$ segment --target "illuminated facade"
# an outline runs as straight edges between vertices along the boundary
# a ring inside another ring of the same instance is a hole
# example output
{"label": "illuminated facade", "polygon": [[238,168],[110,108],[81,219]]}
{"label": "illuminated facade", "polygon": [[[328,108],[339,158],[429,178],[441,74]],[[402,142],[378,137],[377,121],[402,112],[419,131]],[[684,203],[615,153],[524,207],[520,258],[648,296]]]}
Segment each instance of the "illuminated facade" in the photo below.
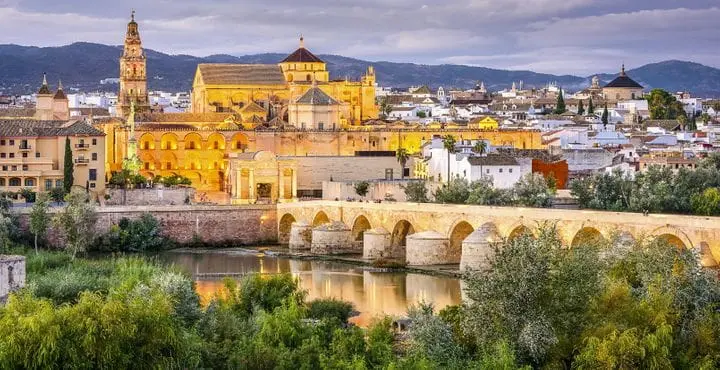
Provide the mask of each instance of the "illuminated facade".
{"label": "illuminated facade", "polygon": [[137,22],[134,17],[135,12],[133,11],[131,16],[131,20],[128,24],[127,29],[123,52],[119,62],[120,68],[120,87],[118,95],[117,110],[118,117],[125,117],[129,114],[131,104],[134,103],[136,112],[141,113],[146,112],[150,110],[147,86],[146,56],[144,55]]}

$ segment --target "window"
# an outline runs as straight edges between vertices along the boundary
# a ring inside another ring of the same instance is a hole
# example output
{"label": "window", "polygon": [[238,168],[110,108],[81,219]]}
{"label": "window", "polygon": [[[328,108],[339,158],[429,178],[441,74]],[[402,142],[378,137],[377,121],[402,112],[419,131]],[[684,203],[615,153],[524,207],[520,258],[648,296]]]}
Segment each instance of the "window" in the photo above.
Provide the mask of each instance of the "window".
{"label": "window", "polygon": [[501,167],[499,170],[499,173],[503,173],[503,169]]}
{"label": "window", "polygon": [[95,188],[96,186],[97,185],[93,182],[94,183],[90,183],[90,188]]}
{"label": "window", "polygon": [[28,158],[28,153],[24,152],[22,154],[22,158]]}
{"label": "window", "polygon": [[35,158],[40,158],[40,153],[39,152],[35,152]]}
{"label": "window", "polygon": [[82,147],[84,144],[84,139],[79,139],[79,143]]}
{"label": "window", "polygon": [[324,130],[324,123],[320,122],[319,124],[318,122],[318,129],[320,130]]}
{"label": "window", "polygon": [[50,179],[46,179],[45,182],[45,189],[48,190],[52,189],[53,183],[54,182]]}
{"label": "window", "polygon": [[12,165],[14,166],[11,166],[11,171],[17,171],[17,167],[18,168],[16,165]]}
{"label": "window", "polygon": [[15,153],[9,153],[9,158],[14,158],[15,157]]}
{"label": "window", "polygon": [[89,172],[89,181],[96,181],[97,179],[97,170],[95,169],[90,169]]}
{"label": "window", "polygon": [[22,165],[22,170],[24,171],[28,171],[28,165]]}
{"label": "window", "polygon": [[97,140],[98,139],[94,138],[92,140],[92,145],[97,145]]}
{"label": "window", "polygon": [[97,153],[93,153],[92,152],[91,157],[93,161],[97,161]]}
{"label": "window", "polygon": [[35,179],[31,178],[26,178],[25,181],[25,186],[30,187],[34,187],[35,185]]}
{"label": "window", "polygon": [[8,171],[8,166],[4,165],[3,167],[2,165],[2,171]]}
{"label": "window", "polygon": [[57,181],[56,179],[56,187],[58,188],[62,188],[63,186],[63,181],[62,179],[58,179]]}
{"label": "window", "polygon": [[9,182],[9,186],[13,187],[14,186],[21,186],[21,180],[18,178],[10,178]]}
{"label": "window", "polygon": [[6,158],[6,153],[0,153],[0,158]]}
{"label": "window", "polygon": [[9,140],[9,145],[13,146],[14,144],[15,146],[15,143],[13,139]]}
{"label": "window", "polygon": [[171,162],[167,162],[166,165],[166,169],[170,170],[172,169],[172,165]]}
{"label": "window", "polygon": [[509,170],[509,173],[513,173],[513,169],[511,167]]}
{"label": "window", "polygon": [[385,171],[385,180],[393,180],[393,169],[391,168],[386,168]]}
{"label": "window", "polygon": [[0,145],[6,145],[6,140],[0,140]]}
{"label": "window", "polygon": [[144,162],[144,168],[145,170],[149,170],[150,168],[150,163],[148,162]]}
{"label": "window", "polygon": [[6,182],[4,178],[0,178],[0,186],[4,187]]}

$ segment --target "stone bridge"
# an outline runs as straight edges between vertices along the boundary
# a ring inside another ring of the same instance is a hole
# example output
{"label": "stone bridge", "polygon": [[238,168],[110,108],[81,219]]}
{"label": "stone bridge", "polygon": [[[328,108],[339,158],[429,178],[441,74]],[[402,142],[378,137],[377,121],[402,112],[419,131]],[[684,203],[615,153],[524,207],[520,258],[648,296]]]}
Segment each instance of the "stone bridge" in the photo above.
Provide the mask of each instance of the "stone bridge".
{"label": "stone bridge", "polygon": [[278,204],[278,240],[294,249],[309,249],[314,253],[330,254],[339,253],[362,253],[368,259],[385,258],[402,260],[411,265],[460,264],[461,269],[483,267],[493,242],[514,238],[525,233],[536,234],[539,225],[549,222],[554,224],[562,241],[568,248],[601,238],[623,243],[642,238],[659,238],[679,247],[697,249],[702,257],[702,265],[715,268],[720,260],[720,217],[624,213],[576,210],[405,203],[371,203],[332,201],[312,201]]}

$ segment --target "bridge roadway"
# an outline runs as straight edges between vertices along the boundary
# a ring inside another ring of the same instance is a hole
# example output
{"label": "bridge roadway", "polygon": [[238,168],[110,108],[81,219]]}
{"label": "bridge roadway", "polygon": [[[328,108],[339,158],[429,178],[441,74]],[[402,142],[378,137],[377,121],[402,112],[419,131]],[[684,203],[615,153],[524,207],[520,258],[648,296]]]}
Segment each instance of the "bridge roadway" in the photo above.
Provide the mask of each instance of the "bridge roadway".
{"label": "bridge roadway", "polygon": [[[392,258],[404,260],[410,265],[452,264],[460,263],[461,269],[482,267],[493,242],[527,233],[537,233],[538,227],[545,223],[554,224],[564,245],[572,247],[594,239],[603,238],[620,242],[631,242],[639,239],[660,238],[681,248],[694,248],[700,253],[702,266],[717,267],[720,260],[720,217],[626,213],[580,210],[574,210],[407,203],[371,203],[336,201],[308,201],[277,204],[278,235],[281,243],[289,243],[291,248],[310,249],[318,253],[346,252],[350,250],[363,253],[366,258]],[[343,245],[343,233],[347,234],[347,245]]]}

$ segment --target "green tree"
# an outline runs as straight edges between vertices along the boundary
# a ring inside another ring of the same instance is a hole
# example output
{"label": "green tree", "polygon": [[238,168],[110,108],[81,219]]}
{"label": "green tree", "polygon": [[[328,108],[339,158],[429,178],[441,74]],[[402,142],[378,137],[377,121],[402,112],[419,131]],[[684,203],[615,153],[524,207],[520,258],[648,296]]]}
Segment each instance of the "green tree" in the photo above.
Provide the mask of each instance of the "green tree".
{"label": "green tree", "polygon": [[13,221],[11,217],[3,212],[0,212],[0,253],[8,253],[11,247],[13,225]]}
{"label": "green tree", "polygon": [[401,179],[404,179],[404,175],[407,162],[409,160],[410,156],[409,152],[404,148],[398,148],[396,152],[396,158],[398,162],[401,166]]}
{"label": "green tree", "polygon": [[383,97],[380,101],[380,112],[381,114],[383,119],[387,119],[387,118],[390,114],[391,113],[393,108],[391,104],[389,104],[387,97]]}
{"label": "green tree", "polygon": [[422,118],[426,118],[427,114],[425,111],[418,111],[417,113],[417,117]]}
{"label": "green tree", "polygon": [[577,114],[582,116],[583,115],[585,114],[585,110],[584,105],[582,100],[580,99],[578,103],[578,112]]}
{"label": "green tree", "polygon": [[430,202],[427,196],[428,190],[425,181],[411,181],[407,184],[402,186],[408,202],[425,203]]}
{"label": "green tree", "polygon": [[607,103],[605,103],[604,109],[601,118],[601,122],[604,124],[602,125],[607,125],[609,122],[609,112],[607,107]]}
{"label": "green tree", "polygon": [[500,206],[513,204],[513,200],[512,193],[504,189],[497,189],[494,187],[492,178],[488,176],[484,176],[479,180],[475,181],[470,184],[469,194],[466,200],[466,204],[483,205],[489,205]]}
{"label": "green tree", "polygon": [[468,181],[464,178],[456,177],[450,181],[444,186],[440,187],[434,192],[435,203],[452,204],[464,204],[467,202],[470,192]]}
{"label": "green tree", "polygon": [[87,195],[84,191],[72,191],[64,198],[67,204],[63,210],[55,216],[54,221],[64,233],[65,248],[71,255],[74,260],[78,253],[84,252],[90,244],[95,238],[95,226],[97,219],[97,215],[94,206],[89,203]]}
{"label": "green tree", "polygon": [[556,103],[556,107],[554,111],[555,114],[562,114],[566,112],[567,111],[562,89],[561,89],[558,94]]}
{"label": "green tree", "polygon": [[450,182],[451,180],[450,162],[451,156],[455,151],[456,140],[454,136],[448,134],[443,137],[443,146],[447,153],[447,170],[448,176],[447,174],[446,182]]}
{"label": "green tree", "polygon": [[71,144],[69,137],[66,137],[65,144],[64,164],[63,171],[64,176],[63,181],[63,189],[66,194],[70,192],[72,187],[74,183],[74,165]]}
{"label": "green tree", "polygon": [[528,207],[550,207],[552,204],[552,199],[554,194],[554,190],[548,187],[548,183],[542,175],[537,173],[529,173],[521,178],[513,187],[513,191],[517,204]]}
{"label": "green tree", "polygon": [[677,119],[681,116],[685,116],[683,104],[676,99],[672,94],[662,89],[653,89],[646,97],[651,119]]}
{"label": "green tree", "polygon": [[369,183],[366,181],[362,181],[355,183],[354,188],[354,189],[357,195],[361,197],[365,197],[368,194],[369,190]]}
{"label": "green tree", "polygon": [[594,115],[595,111],[595,109],[592,98],[589,98],[587,113],[591,115]]}
{"label": "green tree", "polygon": [[50,205],[49,202],[49,194],[42,192],[32,207],[29,217],[30,220],[29,225],[30,232],[34,235],[34,243],[35,253],[38,254],[38,239],[43,240],[46,234],[52,220],[50,214],[48,213]]}
{"label": "green tree", "polygon": [[700,116],[700,118],[703,123],[703,124],[707,125],[712,119],[708,113],[702,113]]}
{"label": "green tree", "polygon": [[709,188],[702,192],[703,193],[694,194],[691,199],[693,213],[697,215],[712,216],[720,215],[720,189],[716,188]]}
{"label": "green tree", "polygon": [[487,149],[487,142],[483,140],[477,140],[472,149],[472,152],[476,154],[480,154],[481,155],[486,153]]}

